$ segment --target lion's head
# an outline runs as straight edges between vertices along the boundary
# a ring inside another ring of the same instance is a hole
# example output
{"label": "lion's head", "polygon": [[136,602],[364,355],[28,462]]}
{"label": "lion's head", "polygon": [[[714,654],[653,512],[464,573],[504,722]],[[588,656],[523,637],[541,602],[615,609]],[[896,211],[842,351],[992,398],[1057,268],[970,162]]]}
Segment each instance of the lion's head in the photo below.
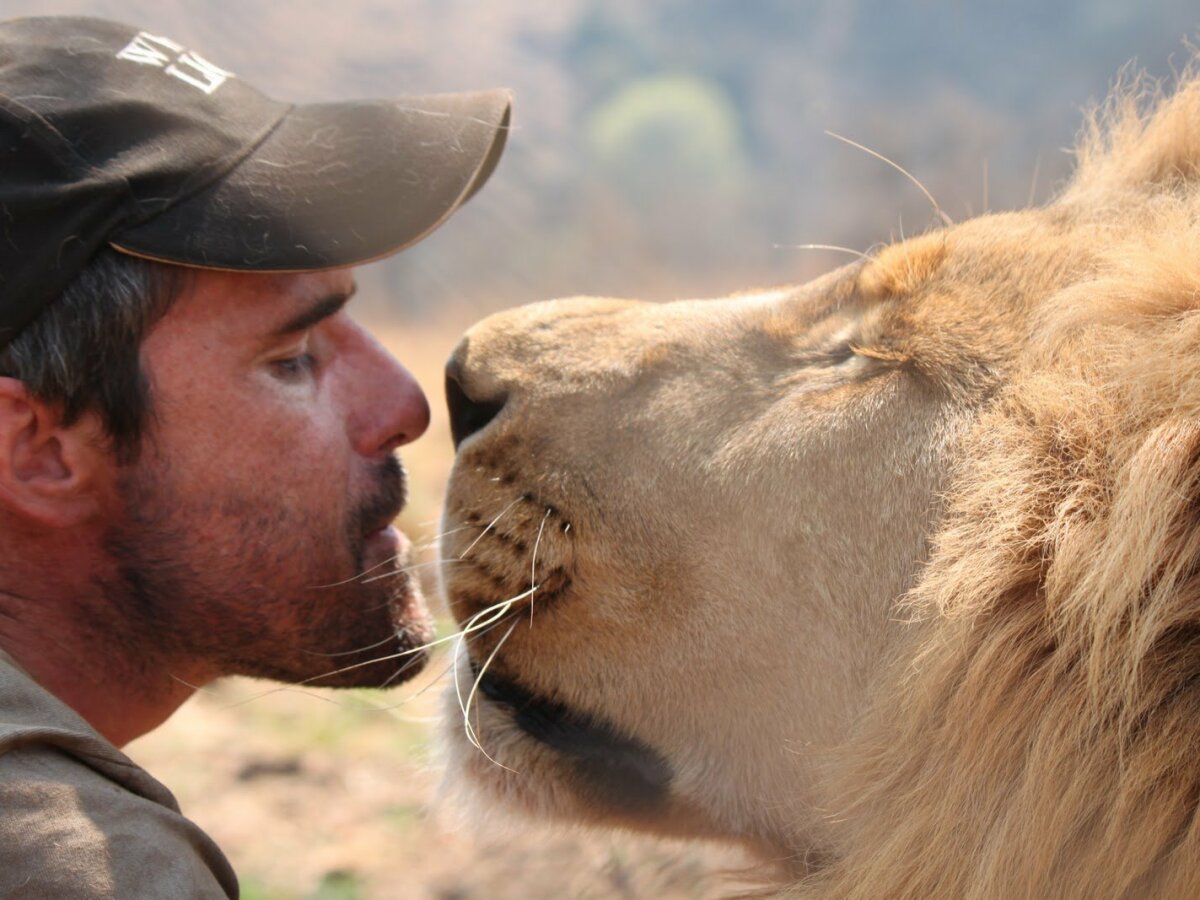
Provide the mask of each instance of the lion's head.
{"label": "lion's head", "polygon": [[803,287],[659,305],[590,298],[538,304],[492,317],[469,331],[450,362],[447,383],[459,452],[446,506],[443,573],[449,604],[465,632],[446,727],[456,779],[486,797],[543,816],[737,840],[794,861],[798,892],[841,897],[1200,896],[1200,191],[1200,81],[1186,80],[1170,99],[1124,91],[1091,121],[1074,181],[1047,207],[978,218],[898,244]]}

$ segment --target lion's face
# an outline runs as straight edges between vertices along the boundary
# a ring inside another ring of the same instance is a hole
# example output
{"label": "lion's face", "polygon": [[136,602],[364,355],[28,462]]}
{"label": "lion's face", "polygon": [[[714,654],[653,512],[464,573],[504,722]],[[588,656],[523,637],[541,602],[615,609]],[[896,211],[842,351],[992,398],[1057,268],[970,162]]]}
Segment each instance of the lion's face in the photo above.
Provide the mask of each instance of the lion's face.
{"label": "lion's face", "polygon": [[713,300],[654,304],[584,298],[533,305],[489,318],[468,332],[450,362],[447,385],[460,444],[446,507],[442,552],[445,591],[456,619],[471,631],[458,658],[445,726],[454,766],[450,777],[530,812],[668,832],[731,837],[774,849],[821,851],[828,803],[823,767],[867,702],[868,689],[905,629],[895,605],[920,572],[955,462],[956,442],[1028,341],[1041,302],[1085,270],[1089,261],[1068,220],[1057,212],[1035,211],[981,219],[895,246],[806,286]]}

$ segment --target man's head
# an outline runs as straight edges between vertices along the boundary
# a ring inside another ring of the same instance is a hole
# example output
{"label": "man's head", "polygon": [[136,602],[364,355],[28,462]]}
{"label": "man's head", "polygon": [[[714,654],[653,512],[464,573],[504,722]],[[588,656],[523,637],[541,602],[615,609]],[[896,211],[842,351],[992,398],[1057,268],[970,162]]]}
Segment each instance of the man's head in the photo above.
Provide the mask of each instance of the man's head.
{"label": "man's head", "polygon": [[0,309],[0,547],[0,644],[30,666],[31,643],[56,643],[61,657],[83,638],[119,652],[131,666],[193,680],[240,673],[329,684],[380,684],[400,678],[419,654],[405,655],[426,636],[425,612],[405,571],[406,543],[390,525],[404,503],[404,476],[394,451],[426,430],[429,407],[414,380],[342,308],[355,289],[350,266],[400,249],[427,234],[483,184],[500,155],[509,114],[506,91],[307,106],[276,103],[171,39],[92,19],[28,19],[0,24]]}

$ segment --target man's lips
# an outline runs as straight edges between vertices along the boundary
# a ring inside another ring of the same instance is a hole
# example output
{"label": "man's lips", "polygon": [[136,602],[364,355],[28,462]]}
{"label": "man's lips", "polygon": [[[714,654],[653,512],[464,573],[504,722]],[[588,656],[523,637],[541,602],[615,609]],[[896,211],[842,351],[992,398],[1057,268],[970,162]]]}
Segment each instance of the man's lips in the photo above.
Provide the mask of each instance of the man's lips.
{"label": "man's lips", "polygon": [[398,561],[402,563],[406,562],[411,546],[409,539],[392,522],[369,533],[365,537],[365,543],[370,550],[390,550],[390,555],[398,557]]}
{"label": "man's lips", "polygon": [[403,509],[404,504],[397,504],[383,515],[368,523],[364,529],[364,536],[369,538],[374,536],[383,531],[395,528],[395,521]]}

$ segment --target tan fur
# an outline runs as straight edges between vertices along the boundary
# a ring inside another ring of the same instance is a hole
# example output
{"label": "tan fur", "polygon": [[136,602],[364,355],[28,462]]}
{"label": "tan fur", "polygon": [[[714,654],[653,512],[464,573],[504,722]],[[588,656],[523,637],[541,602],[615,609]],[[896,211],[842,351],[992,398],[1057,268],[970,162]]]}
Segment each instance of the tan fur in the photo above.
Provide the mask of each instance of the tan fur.
{"label": "tan fur", "polygon": [[859,279],[859,286],[865,296],[883,298],[905,295],[917,290],[933,276],[946,258],[947,247],[944,238],[939,234],[932,234],[899,244],[884,248]]}
{"label": "tan fur", "polygon": [[[503,414],[463,446],[449,496],[447,526],[485,522],[513,501],[498,527],[508,544],[485,536],[445,578],[458,617],[526,588],[539,565],[560,571],[560,590],[541,607],[536,596],[493,664],[534,692],[604,721],[660,752],[675,767],[669,802],[635,816],[608,808],[604,797],[586,793],[562,757],[520,734],[502,703],[472,709],[484,750],[513,771],[498,768],[458,737],[462,715],[448,716],[452,759],[478,792],[540,815],[739,840],[792,861],[794,897],[1200,897],[1200,97],[1200,82],[1188,76],[1172,96],[1136,85],[1121,92],[1087,126],[1073,183],[1047,208],[980,218],[885,250],[874,260],[779,296],[649,306],[597,300],[537,305],[489,320],[471,332],[456,357],[471,396],[508,399]],[[558,528],[533,561],[528,550],[549,505]],[[482,529],[447,540],[446,558],[456,558]],[[494,631],[471,648],[479,662],[496,646]]]}

